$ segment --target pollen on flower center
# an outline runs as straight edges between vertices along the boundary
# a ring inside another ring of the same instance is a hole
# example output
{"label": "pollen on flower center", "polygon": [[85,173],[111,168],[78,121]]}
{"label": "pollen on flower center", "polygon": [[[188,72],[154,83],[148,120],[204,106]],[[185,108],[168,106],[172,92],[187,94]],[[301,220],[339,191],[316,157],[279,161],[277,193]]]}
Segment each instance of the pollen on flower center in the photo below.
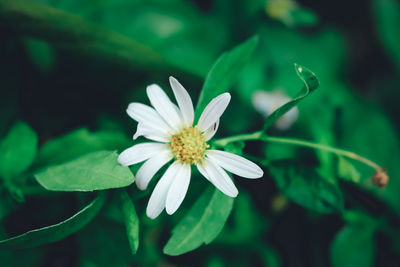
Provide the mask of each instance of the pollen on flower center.
{"label": "pollen on flower center", "polygon": [[190,164],[196,164],[202,161],[204,157],[206,148],[210,147],[206,142],[204,137],[202,133],[195,127],[187,127],[182,130],[178,133],[172,136],[170,146],[175,158],[179,161],[183,163]]}

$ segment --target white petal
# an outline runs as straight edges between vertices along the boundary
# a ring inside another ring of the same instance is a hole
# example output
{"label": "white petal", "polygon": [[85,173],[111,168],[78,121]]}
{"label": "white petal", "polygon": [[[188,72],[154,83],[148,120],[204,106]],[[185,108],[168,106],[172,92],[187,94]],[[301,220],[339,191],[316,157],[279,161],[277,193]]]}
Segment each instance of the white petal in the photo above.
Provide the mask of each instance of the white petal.
{"label": "white petal", "polygon": [[196,165],[196,166],[199,171],[207,180],[211,182],[210,178],[207,173],[203,164],[200,163]]}
{"label": "white petal", "polygon": [[156,154],[169,149],[167,145],[160,143],[151,142],[147,143],[141,143],[133,146],[125,150],[119,155],[118,160],[118,161],[121,165],[126,166],[132,165],[143,161],[148,159]]}
{"label": "white petal", "polygon": [[165,203],[170,186],[176,174],[179,169],[180,163],[175,161],[166,171],[157,184],[155,188],[152,193],[147,206],[146,212],[147,216],[153,219],[157,217],[161,213],[165,206]]}
{"label": "white petal", "polygon": [[203,134],[205,138],[205,141],[208,141],[209,140],[214,136],[218,129],[220,120],[217,120],[213,125],[206,130]]}
{"label": "white petal", "polygon": [[173,106],[176,112],[179,116],[180,121],[181,123],[180,122],[180,127],[184,126],[185,122],[184,124],[184,120],[181,112],[178,106],[175,104],[171,102],[171,103]]}
{"label": "white petal", "polygon": [[188,127],[192,126],[194,117],[194,110],[192,101],[188,93],[185,89],[173,76],[169,77],[170,84],[176,99],[182,115],[184,121]]}
{"label": "white petal", "polygon": [[245,178],[259,178],[263,176],[263,170],[257,165],[251,161],[248,160],[243,157],[228,152],[216,150],[206,150],[206,154],[212,161],[226,170],[232,173]]}
{"label": "white petal", "polygon": [[220,167],[212,162],[211,160],[206,158],[203,163],[203,166],[207,174],[210,181],[215,187],[228,196],[232,197],[236,197],[238,195],[238,191],[233,182],[226,172]]}
{"label": "white petal", "polygon": [[152,105],[160,115],[173,129],[178,130],[181,128],[183,123],[180,117],[179,112],[174,108],[174,104],[170,100],[164,91],[158,86],[158,85],[154,84],[147,87],[147,94],[149,98]]}
{"label": "white petal", "polygon": [[166,134],[161,132],[157,129],[153,127],[153,125],[146,123],[139,122],[137,128],[137,130],[133,137],[135,141],[139,136],[143,136],[148,139],[155,141],[162,142],[170,142],[169,137],[168,139],[169,134]]}
{"label": "white petal", "polygon": [[166,201],[166,212],[171,215],[172,214],[178,209],[182,202],[186,194],[190,181],[191,172],[191,168],[190,165],[186,165],[182,164],[174,179],[169,189]]}
{"label": "white petal", "polygon": [[156,129],[160,132],[166,134],[170,133],[172,132],[172,128],[168,126],[166,122],[163,119],[157,112],[157,111],[150,107],[146,105],[139,103],[130,103],[127,109],[127,112],[129,116],[140,123],[145,123],[152,126],[152,128]]}
{"label": "white petal", "polygon": [[211,100],[211,101],[206,107],[202,113],[199,120],[198,125],[198,126],[201,131],[205,131],[215,123],[221,116],[227,107],[230,101],[231,97],[229,93],[224,93],[220,95]]}
{"label": "white petal", "polygon": [[141,166],[136,174],[136,183],[137,187],[141,190],[145,190],[147,187],[150,181],[157,172],[168,162],[172,159],[171,154],[170,156],[170,151],[163,151],[152,157],[145,162]]}

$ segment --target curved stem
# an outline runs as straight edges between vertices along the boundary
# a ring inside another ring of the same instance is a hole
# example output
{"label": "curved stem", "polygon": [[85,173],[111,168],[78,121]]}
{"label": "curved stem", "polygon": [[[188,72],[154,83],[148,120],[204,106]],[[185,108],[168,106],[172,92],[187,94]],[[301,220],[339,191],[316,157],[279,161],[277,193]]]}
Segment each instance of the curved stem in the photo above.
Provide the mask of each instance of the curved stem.
{"label": "curved stem", "polygon": [[337,148],[331,147],[326,145],[318,144],[302,140],[291,138],[281,138],[275,137],[263,136],[261,140],[268,142],[285,144],[294,145],[312,148],[329,152],[334,153],[334,154],[346,157],[359,161],[365,164],[370,166],[376,170],[382,170],[382,168],[378,165],[372,161],[357,154],[353,152]]}
{"label": "curved stem", "polygon": [[377,171],[383,171],[383,168],[374,162],[355,153],[350,151],[345,150],[311,142],[293,138],[289,138],[273,137],[265,135],[262,131],[258,131],[250,134],[246,134],[215,140],[214,144],[218,146],[224,146],[232,142],[243,141],[256,140],[260,140],[266,142],[277,143],[291,145],[313,148],[314,149],[321,150],[333,153],[337,155],[347,157],[361,162],[373,168]]}
{"label": "curved stem", "polygon": [[213,144],[217,145],[222,147],[227,145],[229,143],[240,141],[258,140],[262,140],[263,136],[263,132],[262,131],[258,131],[250,134],[245,134],[233,136],[225,138],[218,139],[213,142]]}

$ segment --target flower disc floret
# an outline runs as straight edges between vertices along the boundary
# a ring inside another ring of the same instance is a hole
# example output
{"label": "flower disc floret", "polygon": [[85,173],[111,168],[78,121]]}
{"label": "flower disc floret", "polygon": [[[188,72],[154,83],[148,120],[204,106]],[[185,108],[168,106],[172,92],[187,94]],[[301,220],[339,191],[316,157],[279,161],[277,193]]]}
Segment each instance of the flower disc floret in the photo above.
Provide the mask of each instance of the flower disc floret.
{"label": "flower disc floret", "polygon": [[203,134],[195,127],[187,127],[182,130],[176,134],[172,136],[170,146],[172,152],[175,158],[182,163],[190,165],[200,163],[204,158],[206,149],[210,146],[206,142]]}

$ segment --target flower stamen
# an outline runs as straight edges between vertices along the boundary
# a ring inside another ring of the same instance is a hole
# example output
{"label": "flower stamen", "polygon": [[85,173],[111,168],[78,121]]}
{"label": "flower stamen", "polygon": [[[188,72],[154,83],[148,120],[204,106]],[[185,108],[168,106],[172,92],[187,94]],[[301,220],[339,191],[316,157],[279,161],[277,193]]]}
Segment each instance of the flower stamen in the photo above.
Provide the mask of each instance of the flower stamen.
{"label": "flower stamen", "polygon": [[202,161],[205,155],[205,151],[209,146],[206,142],[203,134],[195,127],[188,127],[183,129],[178,133],[171,137],[171,142],[169,145],[172,151],[175,158],[179,161],[186,164],[196,164]]}

